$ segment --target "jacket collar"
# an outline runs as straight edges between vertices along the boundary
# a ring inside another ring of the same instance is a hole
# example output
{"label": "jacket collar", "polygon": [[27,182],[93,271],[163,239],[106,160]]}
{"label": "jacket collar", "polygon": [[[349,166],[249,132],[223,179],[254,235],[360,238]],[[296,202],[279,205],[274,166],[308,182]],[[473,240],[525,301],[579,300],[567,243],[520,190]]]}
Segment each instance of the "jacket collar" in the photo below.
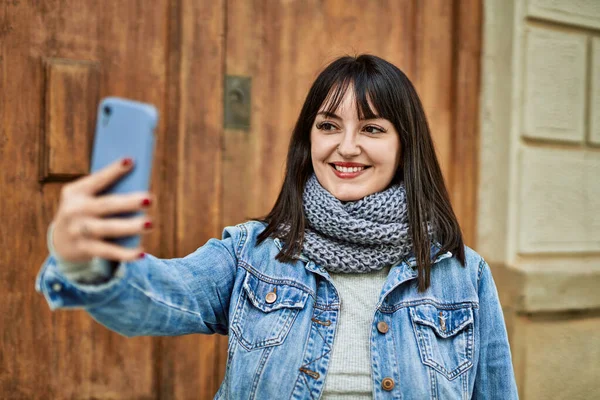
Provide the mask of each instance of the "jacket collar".
{"label": "jacket collar", "polygon": [[[437,255],[441,249],[441,245],[438,241],[433,241],[430,248],[430,259],[432,265],[446,258],[452,257],[454,255],[450,251],[446,251],[446,252],[442,254]],[[404,258],[403,262],[412,268],[417,268],[417,264],[416,257],[412,249],[408,256]]]}

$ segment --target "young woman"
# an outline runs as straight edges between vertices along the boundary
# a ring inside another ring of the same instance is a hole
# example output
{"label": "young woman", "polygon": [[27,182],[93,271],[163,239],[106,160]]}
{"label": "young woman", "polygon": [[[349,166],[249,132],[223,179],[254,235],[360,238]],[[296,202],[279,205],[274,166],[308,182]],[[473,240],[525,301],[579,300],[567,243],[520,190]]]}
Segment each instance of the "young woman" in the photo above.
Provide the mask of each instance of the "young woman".
{"label": "young woman", "polygon": [[[505,325],[490,267],[476,252],[464,245],[460,228],[452,209],[420,100],[408,78],[395,66],[373,55],[337,58],[317,78],[309,92],[294,129],[288,153],[285,180],[274,208],[264,219],[226,228],[220,240],[212,239],[187,257],[164,260],[149,255],[139,258],[140,249],[126,249],[104,242],[103,238],[145,233],[146,218],[110,219],[101,217],[141,209],[150,202],[150,194],[95,195],[133,167],[129,159],[65,186],[59,208],[48,232],[50,254],[37,277],[36,289],[44,294],[51,308],[83,308],[101,324],[124,335],[179,335],[197,333],[229,335],[226,376],[215,398],[222,399],[400,399],[516,399],[517,395]],[[111,263],[102,260],[123,260],[113,273]]]}

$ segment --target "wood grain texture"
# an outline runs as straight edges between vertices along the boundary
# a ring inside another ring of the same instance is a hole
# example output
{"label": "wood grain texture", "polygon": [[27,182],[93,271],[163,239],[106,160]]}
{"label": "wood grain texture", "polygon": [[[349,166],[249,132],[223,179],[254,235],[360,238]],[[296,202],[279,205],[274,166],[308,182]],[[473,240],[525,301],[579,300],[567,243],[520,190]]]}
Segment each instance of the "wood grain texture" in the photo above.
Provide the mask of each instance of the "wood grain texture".
{"label": "wood grain texture", "polygon": [[[171,196],[167,212],[173,220],[167,222],[174,235],[168,238],[170,257],[182,257],[194,251],[212,237],[221,237],[221,199],[222,159],[221,146],[223,111],[223,91],[224,3],[220,1],[205,1],[183,0],[169,4],[169,76],[168,106],[169,122],[168,131],[165,185]],[[212,399],[223,377],[221,356],[226,350],[226,338],[215,336],[191,335],[182,337],[160,339],[157,361],[158,398],[173,399]]]}
{"label": "wood grain texture", "polygon": [[442,171],[447,180],[450,175],[452,160],[452,117],[453,107],[452,103],[453,55],[453,8],[456,2],[452,0],[423,0],[416,3],[415,56],[416,65],[413,82],[422,101],[429,125]]}
{"label": "wood grain texture", "polygon": [[483,5],[481,0],[461,0],[456,3],[454,14],[454,31],[455,39],[453,48],[454,56],[453,94],[452,125],[452,169],[449,175],[452,204],[463,231],[465,243],[471,247],[476,247],[475,239],[476,235],[477,195],[480,146],[479,133],[479,108],[480,90]]}

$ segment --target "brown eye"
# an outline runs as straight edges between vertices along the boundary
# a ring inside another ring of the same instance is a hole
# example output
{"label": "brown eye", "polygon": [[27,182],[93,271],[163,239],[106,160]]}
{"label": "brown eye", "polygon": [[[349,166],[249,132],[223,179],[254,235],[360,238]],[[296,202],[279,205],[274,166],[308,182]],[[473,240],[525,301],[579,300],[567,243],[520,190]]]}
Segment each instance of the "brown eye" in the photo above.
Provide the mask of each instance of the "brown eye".
{"label": "brown eye", "polygon": [[376,134],[383,133],[386,131],[381,128],[374,126],[367,126],[363,129],[368,133],[371,134]]}
{"label": "brown eye", "polygon": [[327,131],[335,130],[336,128],[333,124],[326,122],[322,122],[318,124],[317,125],[317,129]]}

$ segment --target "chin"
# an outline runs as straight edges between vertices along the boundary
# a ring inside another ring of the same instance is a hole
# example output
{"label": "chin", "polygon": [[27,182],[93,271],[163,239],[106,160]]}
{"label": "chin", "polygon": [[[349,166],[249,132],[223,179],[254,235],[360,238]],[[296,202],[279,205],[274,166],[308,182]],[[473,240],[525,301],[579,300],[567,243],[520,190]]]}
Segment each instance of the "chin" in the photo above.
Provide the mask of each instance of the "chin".
{"label": "chin", "polygon": [[331,193],[339,200],[344,202],[360,200],[369,194],[367,191],[358,189],[353,187],[353,190],[336,190]]}

